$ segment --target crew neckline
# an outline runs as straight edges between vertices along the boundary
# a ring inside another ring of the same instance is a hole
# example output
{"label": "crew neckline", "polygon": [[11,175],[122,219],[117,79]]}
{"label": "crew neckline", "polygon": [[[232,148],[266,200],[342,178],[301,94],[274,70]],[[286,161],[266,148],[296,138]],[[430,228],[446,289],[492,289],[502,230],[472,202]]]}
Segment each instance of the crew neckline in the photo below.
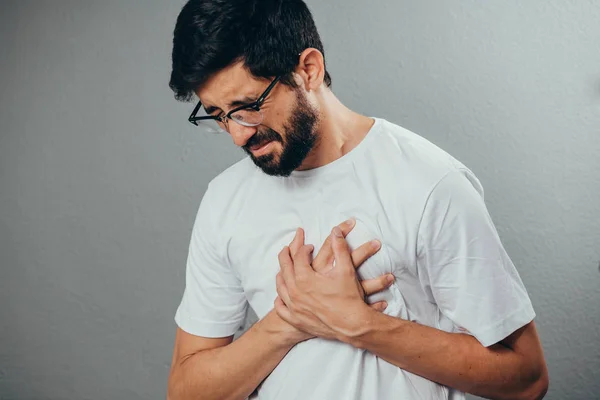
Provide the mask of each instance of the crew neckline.
{"label": "crew neckline", "polygon": [[329,163],[322,166],[306,170],[293,170],[290,176],[292,178],[303,178],[312,177],[335,171],[342,167],[346,164],[350,162],[358,156],[365,150],[376,135],[376,132],[381,124],[381,118],[369,117],[375,121],[363,139],[351,150],[339,158]]}

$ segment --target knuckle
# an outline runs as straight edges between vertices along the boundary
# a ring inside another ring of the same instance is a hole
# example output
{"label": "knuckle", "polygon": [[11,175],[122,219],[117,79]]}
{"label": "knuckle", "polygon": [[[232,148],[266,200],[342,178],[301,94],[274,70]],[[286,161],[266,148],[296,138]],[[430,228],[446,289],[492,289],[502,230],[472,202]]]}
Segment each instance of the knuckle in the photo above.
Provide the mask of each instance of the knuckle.
{"label": "knuckle", "polygon": [[323,268],[324,270],[324,264],[319,260],[315,259],[312,264],[311,263],[313,269],[316,271],[321,271]]}

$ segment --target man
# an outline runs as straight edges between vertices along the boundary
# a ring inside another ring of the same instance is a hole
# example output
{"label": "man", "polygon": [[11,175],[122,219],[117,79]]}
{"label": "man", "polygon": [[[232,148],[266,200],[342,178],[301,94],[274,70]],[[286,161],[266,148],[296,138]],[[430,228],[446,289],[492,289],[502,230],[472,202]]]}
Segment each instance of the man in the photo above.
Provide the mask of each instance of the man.
{"label": "man", "polygon": [[[346,108],[330,90],[331,78],[326,69],[323,47],[309,10],[301,0],[191,0],[183,7],[174,31],[173,66],[170,85],[179,100],[190,100],[195,94],[200,100],[189,119],[204,131],[224,131],[250,156],[232,166],[211,181],[199,208],[192,233],[186,273],[186,288],[175,318],[178,325],[168,390],[169,399],[338,399],[463,399],[465,392],[497,399],[542,399],[548,386],[547,369],[533,319],[535,314],[523,283],[503,247],[483,201],[483,189],[474,174],[460,162],[420,136],[380,118],[365,117]],[[231,338],[243,322],[248,303],[261,319],[234,342]],[[394,279],[386,286],[382,281],[388,274]]]}

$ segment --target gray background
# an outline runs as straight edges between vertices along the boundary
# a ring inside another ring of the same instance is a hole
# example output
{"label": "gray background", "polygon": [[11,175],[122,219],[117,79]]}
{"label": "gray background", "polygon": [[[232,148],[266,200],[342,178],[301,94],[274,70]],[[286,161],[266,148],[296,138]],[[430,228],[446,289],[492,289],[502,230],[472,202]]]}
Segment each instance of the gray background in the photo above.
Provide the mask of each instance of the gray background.
{"label": "gray background", "polygon": [[[183,291],[188,241],[197,207],[210,179],[245,155],[224,135],[207,137],[185,122],[193,104],[176,103],[168,87],[172,30],[183,1],[66,1],[2,2],[0,16],[1,57],[0,92],[0,399],[164,399],[175,329],[173,317]],[[486,201],[502,239],[531,295],[551,377],[549,399],[594,399],[600,392],[600,273],[597,267],[600,259],[600,1],[529,1],[516,4],[497,1],[407,1],[311,0],[310,5],[323,38],[335,93],[350,107],[362,113],[382,117],[417,132],[453,154],[476,173],[486,189]]]}

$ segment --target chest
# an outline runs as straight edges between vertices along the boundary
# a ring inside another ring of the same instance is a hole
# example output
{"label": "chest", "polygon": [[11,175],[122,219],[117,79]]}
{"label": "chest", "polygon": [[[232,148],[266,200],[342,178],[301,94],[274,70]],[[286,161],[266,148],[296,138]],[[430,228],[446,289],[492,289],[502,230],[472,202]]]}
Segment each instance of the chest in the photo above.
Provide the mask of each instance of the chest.
{"label": "chest", "polygon": [[[368,192],[362,193],[353,190],[337,194],[341,197],[318,191],[303,198],[288,198],[283,201],[281,196],[263,196],[260,204],[248,205],[238,216],[227,243],[227,255],[229,263],[239,277],[248,301],[253,309],[260,318],[270,310],[277,295],[276,288],[276,276],[280,269],[278,255],[283,247],[290,244],[294,237],[297,228],[302,227],[305,232],[305,244],[315,245],[314,255],[318,254],[323,244],[333,227],[354,216],[356,224],[346,239],[352,251],[370,240],[377,239],[382,242],[382,247],[377,253],[365,261],[356,271],[360,279],[371,279],[391,272],[398,276],[406,260],[394,259],[391,255],[398,252],[398,243],[402,247],[411,240],[402,236],[402,230],[392,229],[401,225],[390,219],[391,213],[386,209],[385,202]],[[392,289],[387,291],[373,296],[371,303],[382,299],[393,301]]]}

